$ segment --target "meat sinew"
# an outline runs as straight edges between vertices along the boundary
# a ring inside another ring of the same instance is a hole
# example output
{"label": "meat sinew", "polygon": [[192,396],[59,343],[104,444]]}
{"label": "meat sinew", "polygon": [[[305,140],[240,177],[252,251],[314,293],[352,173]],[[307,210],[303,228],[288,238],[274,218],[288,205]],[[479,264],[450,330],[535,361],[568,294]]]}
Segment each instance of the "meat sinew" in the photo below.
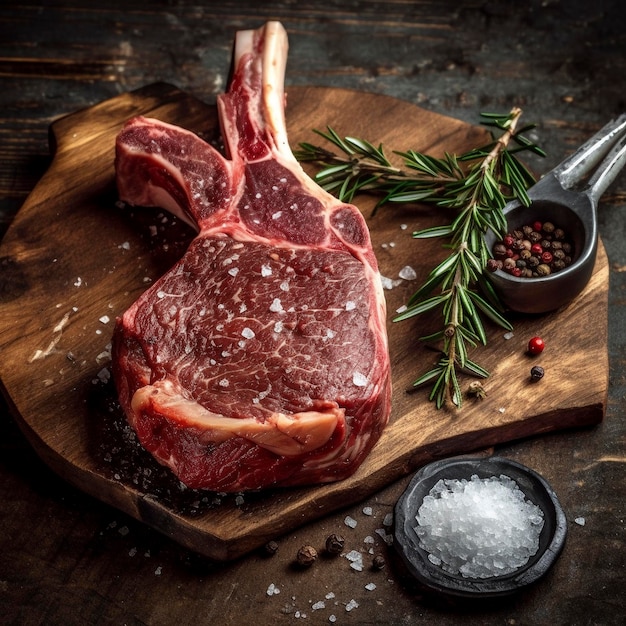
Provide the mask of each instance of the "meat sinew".
{"label": "meat sinew", "polygon": [[117,320],[113,343],[113,366],[120,402],[142,445],[189,487],[225,491],[330,482],[346,478],[357,469],[380,436],[389,418],[391,389],[383,291],[367,228],[359,210],[332,197],[307,177],[291,153],[286,136],[283,83],[288,39],[280,22],[270,22],[259,29],[237,32],[230,89],[217,100],[227,159],[190,131],[153,119],[131,118],[119,134],[116,147],[116,173],[120,198],[129,204],[164,207],[199,230],[182,259],[150,288]]}

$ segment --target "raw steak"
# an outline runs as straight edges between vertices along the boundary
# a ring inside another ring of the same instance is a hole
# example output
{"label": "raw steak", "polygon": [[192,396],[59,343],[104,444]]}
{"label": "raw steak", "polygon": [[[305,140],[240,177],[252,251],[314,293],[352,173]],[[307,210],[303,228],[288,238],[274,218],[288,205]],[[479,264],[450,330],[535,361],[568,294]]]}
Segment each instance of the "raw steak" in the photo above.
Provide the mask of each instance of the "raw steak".
{"label": "raw steak", "polygon": [[304,173],[290,151],[286,135],[283,86],[287,49],[287,36],[279,22],[270,22],[260,29],[238,32],[235,43],[232,78],[227,92],[217,99],[227,158],[187,130],[152,119],[132,118],[119,134],[116,147],[116,172],[120,198],[129,204],[164,207],[198,228],[198,234],[181,260],[117,320],[113,344],[113,366],[120,402],[142,445],[190,487],[226,491],[329,482],[344,479],[356,470],[381,434],[389,418],[391,389],[383,291],[366,224],[356,207],[343,204],[320,189]]}

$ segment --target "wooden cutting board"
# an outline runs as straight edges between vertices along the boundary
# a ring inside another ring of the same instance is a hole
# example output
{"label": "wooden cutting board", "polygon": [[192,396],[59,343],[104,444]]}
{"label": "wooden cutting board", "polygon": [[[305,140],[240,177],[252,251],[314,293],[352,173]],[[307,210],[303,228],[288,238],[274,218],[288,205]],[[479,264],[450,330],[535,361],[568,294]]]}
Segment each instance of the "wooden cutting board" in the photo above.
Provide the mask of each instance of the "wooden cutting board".
{"label": "wooden cutting board", "polygon": [[[427,390],[410,391],[412,382],[436,358],[416,338],[438,328],[436,317],[395,323],[390,320],[445,251],[438,240],[414,241],[412,231],[449,220],[435,209],[420,206],[384,208],[371,218],[374,199],[360,199],[383,275],[398,282],[387,295],[394,394],[391,421],[375,449],[353,477],[335,484],[230,496],[187,491],[138,447],[117,406],[112,382],[108,379],[109,346],[114,319],[183,253],[193,234],[161,211],[117,207],[113,164],[115,136],[126,119],[136,114],[152,116],[194,130],[210,141],[218,138],[216,110],[167,84],[156,84],[114,98],[56,121],[51,127],[53,162],[18,214],[0,246],[0,381],[16,420],[39,455],[56,472],[81,489],[156,528],[187,547],[220,561],[235,558],[309,521],[364,498],[433,459],[556,430],[598,423],[604,416],[608,382],[607,323],[608,263],[601,243],[592,282],[573,304],[557,312],[532,318],[513,318],[514,337],[506,340],[502,329],[490,328],[488,346],[472,356],[493,374],[485,383],[487,397],[482,401],[467,400],[461,412],[437,410],[427,400]],[[287,121],[291,144],[320,141],[311,129],[332,126],[340,135],[358,135],[396,150],[414,149],[437,155],[464,151],[486,140],[486,131],[385,96],[333,89],[292,87],[288,91]],[[524,353],[528,339],[537,333],[546,340],[546,351],[533,360]],[[546,368],[544,380],[530,384],[529,369],[535,362]],[[417,270],[418,280],[399,280],[398,273],[407,264]]]}

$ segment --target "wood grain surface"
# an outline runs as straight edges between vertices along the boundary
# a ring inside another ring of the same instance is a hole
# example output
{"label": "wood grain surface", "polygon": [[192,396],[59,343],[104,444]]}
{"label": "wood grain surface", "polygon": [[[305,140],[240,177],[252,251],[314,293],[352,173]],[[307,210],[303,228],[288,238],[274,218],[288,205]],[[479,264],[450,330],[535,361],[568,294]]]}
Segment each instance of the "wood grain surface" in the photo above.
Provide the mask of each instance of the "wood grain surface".
{"label": "wood grain surface", "polygon": [[[438,319],[428,318],[395,323],[390,320],[439,257],[446,255],[439,241],[413,241],[412,231],[447,220],[434,209],[417,206],[382,210],[371,218],[372,198],[358,202],[368,221],[382,274],[398,282],[387,294],[394,394],[391,423],[364,464],[351,479],[328,485],[225,497],[185,490],[137,446],[119,411],[108,372],[108,350],[114,319],[182,254],[194,234],[162,211],[118,207],[113,178],[114,137],[126,118],[141,113],[187,127],[212,142],[218,135],[215,109],[162,82],[121,95],[56,121],[52,126],[54,161],[14,220],[0,247],[0,380],[18,423],[43,460],[69,482],[170,536],[183,545],[217,560],[233,559],[294,528],[373,493],[430,460],[556,430],[600,422],[604,415],[608,384],[607,331],[608,263],[601,243],[592,283],[572,304],[554,313],[530,318],[513,317],[514,337],[506,340],[501,329],[491,328],[488,346],[472,357],[490,371],[485,401],[466,400],[462,412],[438,411],[426,400],[426,391],[410,391],[412,382],[436,357],[416,339],[437,327]],[[291,87],[288,91],[287,125],[291,143],[316,140],[310,129],[331,126],[341,134],[359,135],[398,150],[412,148],[434,154],[463,151],[484,138],[484,130],[387,96],[330,88]],[[537,333],[546,340],[546,351],[534,361],[524,353],[528,338]],[[536,385],[529,382],[529,369],[535,362],[545,367],[546,377]],[[399,280],[398,272],[407,264],[417,270],[417,281]],[[592,324],[595,333],[584,332]]]}

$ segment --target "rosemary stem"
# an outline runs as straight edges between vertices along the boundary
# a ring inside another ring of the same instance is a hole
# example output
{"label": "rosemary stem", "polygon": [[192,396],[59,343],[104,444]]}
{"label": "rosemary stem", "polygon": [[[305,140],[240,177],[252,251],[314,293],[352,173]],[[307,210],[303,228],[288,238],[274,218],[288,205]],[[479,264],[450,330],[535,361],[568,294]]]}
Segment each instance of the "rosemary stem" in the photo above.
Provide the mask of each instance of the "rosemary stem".
{"label": "rosemary stem", "polygon": [[500,153],[506,149],[511,139],[515,134],[518,122],[523,111],[518,107],[511,108],[510,116],[511,116],[508,128],[498,139],[495,145],[481,165],[481,169],[485,171],[489,168],[492,162],[497,160]]}

